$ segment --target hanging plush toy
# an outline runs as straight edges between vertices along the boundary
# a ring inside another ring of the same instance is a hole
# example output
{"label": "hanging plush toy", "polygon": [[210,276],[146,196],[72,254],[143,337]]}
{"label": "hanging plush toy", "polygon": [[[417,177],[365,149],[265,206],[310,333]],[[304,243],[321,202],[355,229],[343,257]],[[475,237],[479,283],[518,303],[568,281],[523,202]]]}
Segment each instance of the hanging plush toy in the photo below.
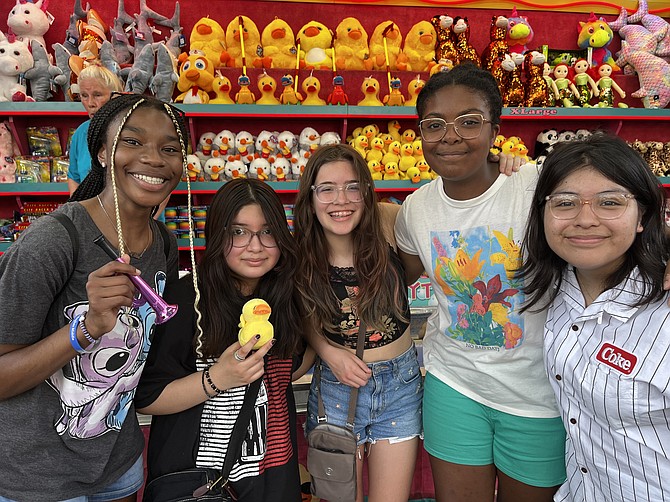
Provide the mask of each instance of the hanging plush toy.
{"label": "hanging plush toy", "polygon": [[251,65],[258,68],[270,68],[271,64],[270,58],[264,57],[261,41],[260,33],[255,23],[249,18],[245,16],[235,16],[226,29],[226,53],[221,57],[227,66],[241,68]]}
{"label": "hanging plush toy", "polygon": [[48,0],[39,0],[34,3],[26,1],[16,0],[16,3],[10,12],[7,19],[7,26],[19,41],[23,41],[30,48],[31,40],[35,40],[46,48],[44,37],[51,24],[47,15],[47,10]]}
{"label": "hanging plush toy", "polygon": [[368,35],[358,19],[351,17],[346,17],[337,26],[333,43],[336,56],[336,68],[339,70],[371,70],[373,65],[370,59],[368,41]]}
{"label": "hanging plush toy", "polygon": [[271,68],[291,69],[295,68],[297,51],[294,33],[287,22],[277,17],[264,28],[261,36],[261,40],[264,56],[271,58]]}
{"label": "hanging plush toy", "polygon": [[665,108],[670,102],[670,64],[662,58],[641,50],[632,49],[626,41],[622,41],[622,47],[620,52],[618,53],[617,64],[621,67],[626,64],[632,65],[639,78],[640,88],[630,95],[641,99],[645,108]]}
{"label": "hanging plush toy", "polygon": [[176,61],[164,43],[160,43],[157,47],[156,52],[156,67],[152,78],[149,84],[149,88],[156,98],[164,102],[171,102],[175,84],[179,81],[179,76],[176,71]]}
{"label": "hanging plush toy", "polygon": [[51,89],[58,85],[64,84],[67,79],[60,68],[51,64],[47,53],[44,47],[36,40],[31,40],[31,46],[34,63],[33,67],[29,69],[25,72],[25,78],[30,81],[30,93],[36,101],[45,101],[52,97]]}
{"label": "hanging plush toy", "polygon": [[28,96],[26,86],[19,81],[21,75],[34,66],[34,60],[28,48],[24,42],[17,40],[15,36],[10,33],[7,37],[0,31],[0,101],[34,101],[34,99]]}

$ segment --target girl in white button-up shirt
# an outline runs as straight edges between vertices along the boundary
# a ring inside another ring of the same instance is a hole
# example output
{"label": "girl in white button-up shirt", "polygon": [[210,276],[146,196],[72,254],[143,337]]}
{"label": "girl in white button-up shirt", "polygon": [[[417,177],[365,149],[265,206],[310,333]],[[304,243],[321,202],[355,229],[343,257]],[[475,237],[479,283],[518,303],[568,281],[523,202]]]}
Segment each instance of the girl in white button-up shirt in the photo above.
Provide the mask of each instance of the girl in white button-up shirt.
{"label": "girl in white button-up shirt", "polygon": [[670,501],[670,311],[667,293],[663,291],[663,278],[668,255],[663,217],[665,193],[643,160],[619,138],[598,134],[586,139],[559,145],[546,160],[538,182],[524,241],[526,250],[523,272],[528,279],[529,309],[549,307],[544,340],[546,366],[567,430],[566,461],[568,479],[555,496],[555,501]]}

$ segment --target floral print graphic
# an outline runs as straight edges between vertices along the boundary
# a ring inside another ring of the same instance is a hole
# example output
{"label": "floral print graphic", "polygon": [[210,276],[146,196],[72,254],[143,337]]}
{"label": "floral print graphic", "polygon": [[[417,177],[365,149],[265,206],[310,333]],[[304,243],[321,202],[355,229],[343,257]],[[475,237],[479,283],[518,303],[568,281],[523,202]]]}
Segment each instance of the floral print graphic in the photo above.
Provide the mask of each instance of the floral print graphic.
{"label": "floral print graphic", "polygon": [[455,231],[431,234],[434,283],[448,297],[450,312],[454,321],[445,334],[450,337],[476,346],[514,349],[523,342],[523,322],[516,311],[524,300],[520,282],[514,275],[521,262],[520,244],[514,241],[512,228],[505,233],[488,227],[478,227],[464,231]]}

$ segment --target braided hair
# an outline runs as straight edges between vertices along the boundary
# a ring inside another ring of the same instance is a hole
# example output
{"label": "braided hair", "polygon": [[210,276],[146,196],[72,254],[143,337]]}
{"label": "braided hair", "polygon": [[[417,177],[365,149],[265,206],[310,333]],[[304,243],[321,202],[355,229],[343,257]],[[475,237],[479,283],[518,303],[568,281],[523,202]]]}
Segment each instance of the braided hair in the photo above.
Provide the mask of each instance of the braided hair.
{"label": "braided hair", "polygon": [[91,170],[71,196],[69,201],[80,201],[89,199],[96,196],[102,192],[105,186],[106,178],[106,166],[102,165],[98,158],[98,154],[106,141],[109,128],[117,117],[125,115],[116,132],[113,142],[117,141],[121,130],[131,113],[137,108],[146,107],[157,109],[165,113],[170,117],[183,144],[182,149],[182,155],[185,162],[187,152],[185,148],[188,143],[188,131],[181,112],[175,108],[149,95],[131,94],[112,94],[112,98],[99,109],[91,119],[87,139],[88,147],[91,158]]}

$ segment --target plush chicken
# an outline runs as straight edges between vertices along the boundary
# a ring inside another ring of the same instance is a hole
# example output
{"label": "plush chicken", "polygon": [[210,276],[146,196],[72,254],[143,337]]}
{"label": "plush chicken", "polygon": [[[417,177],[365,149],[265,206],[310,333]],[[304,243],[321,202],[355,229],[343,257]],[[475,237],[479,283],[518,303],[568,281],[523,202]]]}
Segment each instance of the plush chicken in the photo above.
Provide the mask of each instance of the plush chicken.
{"label": "plush chicken", "polygon": [[311,75],[302,81],[302,89],[305,96],[302,105],[326,105],[326,101],[320,97],[321,84],[319,79]]}
{"label": "plush chicken", "polygon": [[212,85],[214,78],[212,65],[208,58],[202,55],[198,54],[187,55],[185,52],[180,57],[179,77],[177,85],[178,89],[182,92],[175,98],[175,102],[194,103],[208,103],[210,99],[208,92],[212,90]]}
{"label": "plush chicken", "polygon": [[380,84],[378,80],[371,76],[364,79],[361,88],[364,98],[360,100],[357,104],[360,106],[383,106],[383,104],[379,98],[380,88]]}
{"label": "plush chicken", "polygon": [[346,17],[338,25],[335,32],[334,45],[334,52],[336,59],[336,68],[339,70],[372,70],[372,62],[369,57],[368,34],[359,21],[353,17]]}
{"label": "plush chicken", "polygon": [[[269,68],[271,64],[270,58],[264,57],[263,49],[261,43],[261,35],[255,23],[249,18],[245,16],[235,16],[226,29],[226,52],[222,57],[226,65],[232,67],[242,68],[244,63],[249,66]],[[244,62],[242,56],[242,43],[244,46]]]}
{"label": "plush chicken", "polygon": [[[374,70],[386,70],[386,54],[388,54],[388,64],[389,70],[393,71],[397,70],[397,62],[401,49],[403,38],[399,28],[393,21],[387,20],[377,25],[369,39],[370,59]],[[384,37],[386,40],[386,51],[384,47]]]}
{"label": "plush chicken", "polygon": [[191,51],[201,51],[211,63],[213,68],[215,68],[223,65],[223,61],[221,58],[225,51],[225,32],[219,23],[208,17],[204,17],[196,22],[190,34],[189,47]]}
{"label": "plush chicken", "polygon": [[240,318],[238,338],[240,344],[244,345],[256,335],[260,335],[259,339],[252,349],[256,350],[274,338],[274,329],[269,320],[271,313],[271,309],[269,305],[265,300],[259,299],[251,299],[244,304]]}
{"label": "plush chicken", "polygon": [[232,85],[229,79],[217,70],[215,77],[212,83],[212,91],[216,94],[216,98],[210,99],[209,103],[216,104],[234,104],[234,100],[229,96],[232,89]]}
{"label": "plush chicken", "polygon": [[[420,21],[412,26],[406,37],[403,52],[404,58],[400,58],[397,65],[399,70],[419,71],[417,72],[428,71],[434,62],[435,52],[436,33],[434,28],[429,21]],[[401,62],[400,59],[405,59],[407,62]]]}
{"label": "plush chicken", "polygon": [[302,27],[296,36],[296,40],[300,45],[300,53],[301,67],[332,70],[332,52],[333,34],[325,25],[316,21],[310,21]]}
{"label": "plush chicken", "polygon": [[297,51],[294,33],[287,22],[277,17],[264,28],[261,37],[261,41],[263,49],[263,55],[271,59],[271,68],[295,69],[296,65]]}
{"label": "plush chicken", "polygon": [[255,104],[270,105],[279,105],[280,102],[275,95],[277,84],[274,78],[266,73],[263,73],[260,77],[257,84],[260,95]]}

